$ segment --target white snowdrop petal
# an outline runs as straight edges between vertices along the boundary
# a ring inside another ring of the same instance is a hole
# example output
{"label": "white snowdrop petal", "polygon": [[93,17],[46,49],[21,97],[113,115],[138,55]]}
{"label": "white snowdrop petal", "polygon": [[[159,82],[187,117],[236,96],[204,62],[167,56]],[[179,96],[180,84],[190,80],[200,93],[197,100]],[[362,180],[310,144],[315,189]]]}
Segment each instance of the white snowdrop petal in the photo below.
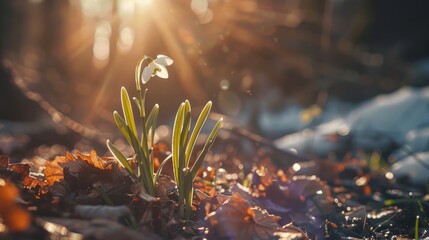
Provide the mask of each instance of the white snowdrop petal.
{"label": "white snowdrop petal", "polygon": [[150,79],[152,75],[153,71],[154,70],[150,67],[148,66],[144,68],[142,76],[142,80],[143,84],[147,83]]}
{"label": "white snowdrop petal", "polygon": [[162,65],[158,65],[159,72],[158,70],[156,74],[156,75],[161,78],[165,78],[164,79],[168,78],[168,72],[166,68],[167,67],[165,67]]}
{"label": "white snowdrop petal", "polygon": [[173,61],[170,57],[163,55],[159,55],[156,57],[158,58],[153,61],[156,62],[156,63],[164,66],[168,66],[172,64],[173,62]]}

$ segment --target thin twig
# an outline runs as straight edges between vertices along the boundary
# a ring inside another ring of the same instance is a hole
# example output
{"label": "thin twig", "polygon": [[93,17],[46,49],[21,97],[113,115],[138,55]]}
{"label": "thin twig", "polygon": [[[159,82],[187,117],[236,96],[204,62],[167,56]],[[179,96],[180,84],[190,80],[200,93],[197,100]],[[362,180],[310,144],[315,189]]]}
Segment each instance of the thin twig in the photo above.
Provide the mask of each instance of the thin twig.
{"label": "thin twig", "polygon": [[63,124],[64,126],[86,138],[96,140],[104,144],[106,137],[97,130],[98,129],[89,128],[65,115],[54,107],[46,100],[39,94],[29,89],[25,82],[13,66],[12,62],[6,60],[2,62],[11,73],[13,82],[24,95],[29,99],[35,102],[45,111],[50,115],[54,122]]}

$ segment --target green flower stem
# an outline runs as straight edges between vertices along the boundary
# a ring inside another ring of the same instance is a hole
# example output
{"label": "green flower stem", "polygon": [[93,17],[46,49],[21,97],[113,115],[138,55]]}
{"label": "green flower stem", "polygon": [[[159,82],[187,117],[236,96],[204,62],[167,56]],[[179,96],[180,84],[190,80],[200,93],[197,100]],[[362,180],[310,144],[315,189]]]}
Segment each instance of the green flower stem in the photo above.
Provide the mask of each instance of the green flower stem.
{"label": "green flower stem", "polygon": [[[144,176],[144,180],[147,186],[147,190],[150,195],[155,196],[155,191],[154,172],[154,167],[152,159],[152,152],[150,149],[153,147],[148,145],[148,129],[146,125],[147,122],[145,108],[145,100],[147,89],[143,92],[140,90],[138,90],[138,94],[140,106],[140,118],[142,130],[141,141],[140,148],[142,149],[143,157],[144,158],[140,160],[144,163],[143,165],[144,169],[141,169]],[[151,130],[154,131],[154,129]]]}
{"label": "green flower stem", "polygon": [[[143,150],[145,160],[148,164],[147,165],[149,173],[150,179],[153,179],[154,173],[154,168],[153,163],[154,162],[149,159],[152,159],[148,150],[153,147],[148,145],[148,130],[146,126],[146,122],[145,103],[145,97],[147,92],[147,88],[143,94],[141,90],[138,90],[138,93],[140,105],[140,117],[142,129],[141,143],[141,147]],[[154,185],[153,181],[151,185]]]}
{"label": "green flower stem", "polygon": [[190,219],[192,215],[192,211],[193,193],[194,192],[193,183],[192,176],[191,176],[189,168],[185,169],[187,170],[184,170],[186,180],[185,181],[185,185],[187,188],[185,194],[185,210],[184,215],[185,219]]}

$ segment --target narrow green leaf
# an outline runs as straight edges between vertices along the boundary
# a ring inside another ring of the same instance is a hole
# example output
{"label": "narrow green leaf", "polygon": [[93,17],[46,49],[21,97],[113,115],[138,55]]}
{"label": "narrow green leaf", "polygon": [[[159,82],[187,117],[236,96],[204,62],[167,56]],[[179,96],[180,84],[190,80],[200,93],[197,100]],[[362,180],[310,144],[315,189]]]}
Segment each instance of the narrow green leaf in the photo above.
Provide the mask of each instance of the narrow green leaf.
{"label": "narrow green leaf", "polygon": [[137,137],[137,134],[133,112],[130,101],[129,96],[125,88],[123,87],[122,86],[121,93],[121,99],[122,105],[125,121],[130,130],[133,135]]}
{"label": "narrow green leaf", "polygon": [[147,162],[148,155],[144,153],[144,149],[140,146],[139,141],[134,135],[131,135],[131,140],[133,148],[137,156],[137,162],[139,166],[141,169],[142,175],[146,175],[151,173],[150,172],[148,169],[150,169],[148,161]]}
{"label": "narrow green leaf", "polygon": [[137,138],[132,134],[130,129],[129,128],[126,124],[124,120],[119,114],[119,113],[115,111],[113,115],[114,117],[114,119],[118,127],[126,139],[133,149],[134,151],[138,156],[138,157],[143,158],[143,155],[141,147],[139,146],[139,142]]}
{"label": "narrow green leaf", "polygon": [[128,128],[128,127],[125,122],[125,121],[116,110],[115,112],[114,110],[113,115],[114,119],[116,124],[121,132],[124,136],[130,145],[133,146],[132,143]]}
{"label": "narrow green leaf", "polygon": [[164,166],[168,161],[169,160],[172,158],[172,154],[170,154],[167,158],[166,157],[160,165],[154,177],[154,180],[153,181],[155,185],[158,180],[160,173],[161,173]]}
{"label": "narrow green leaf", "polygon": [[145,106],[147,91],[148,93],[148,89],[145,89],[143,92],[139,91],[140,105],[141,106],[140,113],[141,118],[144,120],[146,116]]}
{"label": "narrow green leaf", "polygon": [[139,100],[140,110],[140,118],[142,130],[141,139],[141,143],[140,143],[144,151],[144,154],[149,157],[148,148],[150,148],[148,142],[148,131],[146,127],[146,117],[145,104],[145,100],[148,89],[144,89],[146,90],[142,93],[141,91],[138,91],[139,97],[138,102]]}
{"label": "narrow green leaf", "polygon": [[180,184],[179,179],[179,158],[181,142],[180,141],[180,137],[184,119],[184,115],[183,112],[185,103],[182,103],[179,107],[177,112],[176,115],[174,123],[172,139],[172,145],[173,163],[174,177],[177,184]]}
{"label": "narrow green leaf", "polygon": [[183,111],[182,116],[183,114],[183,118],[180,136],[179,156],[178,161],[178,169],[179,177],[178,175],[179,187],[179,195],[181,195],[186,196],[181,193],[187,192],[184,189],[184,185],[186,181],[185,175],[182,169],[186,169],[185,162],[187,161],[183,158],[185,157],[186,141],[187,143],[188,134],[190,126],[191,115],[190,112],[190,104],[188,100],[187,99],[184,103]]}
{"label": "narrow green leaf", "polygon": [[[192,207],[193,197],[194,189],[192,186],[187,193],[186,191],[187,195],[188,194],[186,202],[187,202],[188,206],[185,211],[185,219],[190,219],[192,215]],[[189,178],[191,178],[190,173],[188,177]],[[191,181],[191,187],[192,185],[192,179]]]}
{"label": "narrow green leaf", "polygon": [[[196,139],[197,139],[206,120],[208,116],[212,106],[212,102],[210,100],[205,106],[201,112],[197,120],[193,130],[189,141],[187,145],[185,159],[189,160],[190,159],[195,145]],[[186,166],[190,163],[188,162],[187,161]]]}
{"label": "narrow green leaf", "polygon": [[148,135],[148,147],[151,148],[154,143],[154,138],[156,126],[156,123],[159,112],[159,105],[157,104],[155,104],[148,116],[147,120],[146,121],[146,128]]}
{"label": "narrow green leaf", "polygon": [[108,140],[106,142],[108,148],[112,154],[121,164],[133,178],[136,178],[136,176],[133,171],[127,159],[117,147]]}
{"label": "narrow green leaf", "polygon": [[180,157],[181,161],[180,164],[180,168],[184,168],[188,166],[189,159],[186,159],[186,148],[189,137],[189,134],[191,122],[191,109],[190,104],[188,100],[185,101],[184,114],[184,118],[182,130],[180,138],[181,143],[180,150]]}
{"label": "narrow green leaf", "polygon": [[222,124],[223,120],[221,117],[212,130],[210,134],[207,139],[202,151],[201,152],[197,158],[197,159],[192,167],[191,172],[192,180],[194,179],[197,174],[200,167],[205,157],[205,156],[213,144],[215,139]]}
{"label": "narrow green leaf", "polygon": [[193,179],[190,172],[189,168],[185,168],[187,169],[184,169],[184,182],[185,188],[183,194],[185,195],[184,198],[185,206],[184,215],[185,219],[189,219],[191,217],[192,213],[193,190]]}
{"label": "narrow green leaf", "polygon": [[140,101],[135,97],[133,97],[133,100],[134,102],[137,106],[139,110],[140,113],[141,110]]}

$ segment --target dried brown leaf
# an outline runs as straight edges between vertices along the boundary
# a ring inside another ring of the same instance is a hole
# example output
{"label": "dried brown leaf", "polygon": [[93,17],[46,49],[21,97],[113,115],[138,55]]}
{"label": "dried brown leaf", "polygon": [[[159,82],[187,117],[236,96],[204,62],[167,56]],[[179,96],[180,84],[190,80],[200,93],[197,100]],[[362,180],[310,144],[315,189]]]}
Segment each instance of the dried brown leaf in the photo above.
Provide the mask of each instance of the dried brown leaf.
{"label": "dried brown leaf", "polygon": [[89,155],[86,155],[79,152],[78,151],[75,153],[77,157],[88,163],[90,166],[103,170],[108,170],[112,169],[112,165],[110,164],[106,164],[107,162],[101,158],[97,156],[97,154],[95,150],[91,150]]}
{"label": "dried brown leaf", "polygon": [[19,206],[16,201],[19,196],[19,190],[12,182],[6,181],[0,178],[0,216],[2,216],[4,223],[10,231],[14,232],[18,232],[26,230],[30,224],[31,218],[30,214]]}
{"label": "dried brown leaf", "polygon": [[4,155],[0,155],[0,169],[7,169],[10,160],[8,156]]}
{"label": "dried brown leaf", "polygon": [[68,152],[67,151],[66,156],[57,156],[53,161],[49,162],[46,163],[45,168],[46,166],[44,173],[45,177],[45,181],[44,185],[47,186],[51,186],[56,182],[58,182],[64,179],[64,177],[63,164],[76,160],[76,157],[72,154]]}
{"label": "dried brown leaf", "polygon": [[[273,237],[280,233],[284,234],[288,233],[289,229],[281,227],[278,223],[280,218],[274,215],[268,214],[268,212],[258,207],[253,207],[246,201],[237,194],[235,194],[215,211],[206,218],[213,229],[214,238],[215,237],[234,239],[268,239]],[[305,234],[301,233],[301,238],[305,239]],[[296,229],[292,230],[296,233]]]}

